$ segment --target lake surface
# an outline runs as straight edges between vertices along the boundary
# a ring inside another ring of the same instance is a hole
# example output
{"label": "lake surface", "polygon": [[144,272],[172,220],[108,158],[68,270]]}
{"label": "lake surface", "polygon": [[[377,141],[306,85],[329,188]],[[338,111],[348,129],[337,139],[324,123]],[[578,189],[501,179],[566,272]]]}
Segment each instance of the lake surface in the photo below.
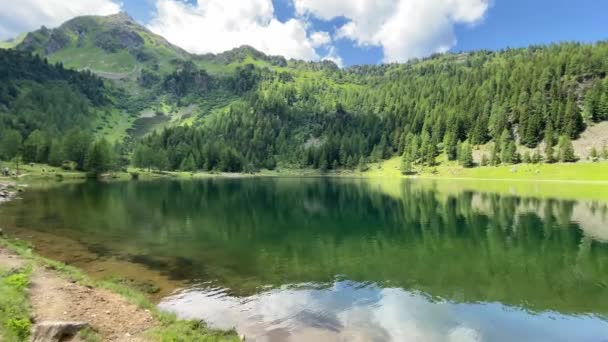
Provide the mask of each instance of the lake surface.
{"label": "lake surface", "polygon": [[[352,179],[251,178],[171,181],[68,184],[26,191],[20,200],[0,205],[0,226],[11,234],[33,240],[39,252],[79,266],[94,265],[107,273],[136,278],[150,276],[144,272],[125,274],[129,267],[107,265],[135,265],[167,279],[175,285],[160,298],[159,306],[185,317],[203,319],[217,328],[233,328],[255,341],[608,341],[608,203],[594,192],[607,190],[597,185],[577,199],[555,198],[531,191],[536,185],[523,183],[512,189],[507,183],[485,183],[472,188],[460,182],[407,181],[375,182]],[[543,187],[558,187],[565,193],[575,193],[583,185],[554,183]]]}

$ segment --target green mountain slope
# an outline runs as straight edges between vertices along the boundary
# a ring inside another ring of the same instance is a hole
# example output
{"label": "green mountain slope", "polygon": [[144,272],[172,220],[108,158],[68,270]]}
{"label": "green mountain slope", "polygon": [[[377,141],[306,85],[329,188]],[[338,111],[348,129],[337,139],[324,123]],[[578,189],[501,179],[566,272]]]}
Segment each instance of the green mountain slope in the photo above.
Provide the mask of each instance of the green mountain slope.
{"label": "green mountain slope", "polygon": [[114,77],[118,78],[121,74],[136,72],[137,68],[145,65],[157,69],[166,70],[170,69],[173,60],[187,59],[189,55],[181,49],[172,45],[160,36],[156,35],[137,23],[125,13],[104,17],[100,16],[88,16],[75,18],[54,29],[43,28],[28,34],[16,48],[20,50],[33,52],[45,56],[52,62],[61,62],[67,67],[79,69],[88,69],[98,72],[119,74]]}
{"label": "green mountain slope", "polygon": [[[403,157],[404,173],[416,164],[432,166],[445,161],[458,161],[467,168],[476,164],[505,164],[576,159],[570,143],[589,127],[608,118],[608,42],[591,44],[565,43],[494,52],[484,51],[462,54],[445,54],[401,64],[353,67],[341,70],[332,62],[304,62],[266,55],[246,45],[220,54],[192,55],[172,45],[123,14],[113,16],[76,18],[53,30],[43,28],[27,35],[15,48],[45,56],[51,63],[60,62],[66,67],[92,71],[103,79],[106,104],[92,106],[108,113],[92,121],[97,136],[106,136],[115,141],[135,139],[137,144],[128,146],[138,165],[174,169],[198,169],[236,171],[275,167],[277,163],[294,167],[312,167],[322,169],[364,167],[368,163],[398,155]],[[601,141],[594,148],[601,152]]]}

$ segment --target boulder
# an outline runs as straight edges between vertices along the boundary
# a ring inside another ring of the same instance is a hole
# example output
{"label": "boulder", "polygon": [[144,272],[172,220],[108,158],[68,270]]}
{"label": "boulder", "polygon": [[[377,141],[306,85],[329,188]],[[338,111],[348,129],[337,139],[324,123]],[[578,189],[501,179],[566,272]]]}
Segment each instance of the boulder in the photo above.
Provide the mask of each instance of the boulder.
{"label": "boulder", "polygon": [[89,326],[89,324],[85,322],[52,321],[44,321],[33,326],[31,342],[58,342],[70,337],[74,336],[81,330]]}

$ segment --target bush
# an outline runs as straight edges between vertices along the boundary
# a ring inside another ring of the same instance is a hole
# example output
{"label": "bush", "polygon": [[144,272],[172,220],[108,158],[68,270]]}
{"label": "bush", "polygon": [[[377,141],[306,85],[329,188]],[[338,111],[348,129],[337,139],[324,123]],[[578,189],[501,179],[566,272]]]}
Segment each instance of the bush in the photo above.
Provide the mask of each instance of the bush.
{"label": "bush", "polygon": [[30,332],[31,324],[29,309],[29,305],[27,299],[27,289],[31,268],[27,268],[22,270],[5,272],[0,272],[0,334],[6,341],[22,341],[27,340]]}

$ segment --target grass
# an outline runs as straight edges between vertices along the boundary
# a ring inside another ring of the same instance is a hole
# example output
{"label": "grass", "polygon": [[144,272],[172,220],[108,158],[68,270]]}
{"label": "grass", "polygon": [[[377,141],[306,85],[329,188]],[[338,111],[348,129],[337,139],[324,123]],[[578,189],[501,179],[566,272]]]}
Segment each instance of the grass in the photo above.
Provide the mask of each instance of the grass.
{"label": "grass", "polygon": [[27,34],[28,33],[23,33],[18,36],[12,39],[0,42],[0,49],[11,49],[15,47],[22,42],[25,38]]}
{"label": "grass", "polygon": [[103,340],[101,336],[99,334],[89,327],[88,327],[78,332],[78,336],[82,341],[87,342],[102,342]]}
{"label": "grass", "polygon": [[[122,296],[126,300],[140,308],[150,310],[159,325],[146,334],[155,341],[240,341],[234,330],[222,331],[210,329],[202,322],[191,320],[180,320],[173,314],[161,311],[142,293],[134,289],[124,285],[124,283],[116,280],[108,280],[94,281],[78,269],[54,260],[47,259],[33,253],[30,245],[26,241],[0,238],[0,245],[18,254],[23,258],[35,265],[43,266],[56,272],[67,279],[85,286],[107,289]],[[0,288],[0,321],[7,326],[7,336],[29,332],[30,324],[30,314],[26,288],[29,281],[30,267],[19,273],[13,274],[2,272]],[[85,331],[81,337],[86,341],[100,341],[99,336],[93,331]],[[3,311],[6,307],[7,313]]]}
{"label": "grass", "polygon": [[50,63],[61,62],[68,68],[82,69],[86,68],[95,71],[118,73],[129,73],[135,68],[136,64],[135,58],[125,49],[115,53],[109,53],[95,46],[90,45],[83,47],[77,47],[73,46],[60,50],[53,54],[48,56]]}
{"label": "grass", "polygon": [[0,269],[0,339],[6,341],[23,341],[27,339],[29,335],[31,326],[31,318],[30,307],[27,295],[27,288],[31,271],[31,267],[26,267],[18,270],[12,270]]}
{"label": "grass", "polygon": [[580,162],[576,163],[534,164],[503,165],[495,167],[491,166],[466,169],[453,164],[445,164],[432,168],[427,168],[423,170],[421,174],[426,176],[458,178],[496,179],[513,180],[549,180],[589,182],[594,181],[608,182],[608,162],[600,162],[596,163],[586,162]]}
{"label": "grass", "polygon": [[135,118],[125,113],[121,113],[120,111],[113,109],[98,119],[97,125],[96,135],[100,137],[104,137],[111,143],[119,142],[126,138],[129,134],[128,132],[130,128],[132,128]]}

